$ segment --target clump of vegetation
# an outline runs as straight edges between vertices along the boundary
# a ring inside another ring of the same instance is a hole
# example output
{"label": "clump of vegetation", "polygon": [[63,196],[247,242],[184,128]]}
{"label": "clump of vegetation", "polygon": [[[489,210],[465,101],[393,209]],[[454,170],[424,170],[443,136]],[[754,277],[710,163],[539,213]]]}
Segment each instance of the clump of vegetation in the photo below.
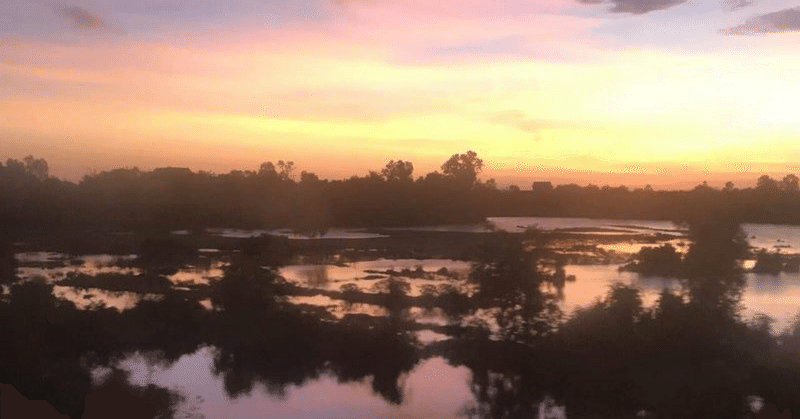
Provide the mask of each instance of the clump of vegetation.
{"label": "clump of vegetation", "polygon": [[288,263],[292,256],[292,250],[288,238],[282,236],[266,235],[262,235],[258,237],[245,238],[240,241],[240,250],[242,259],[251,262],[256,262],[268,266],[279,266]]}
{"label": "clump of vegetation", "polygon": [[643,276],[648,277],[656,276],[665,277],[680,277],[683,272],[683,267],[681,254],[670,244],[668,243],[658,247],[643,247],[635,256],[635,260],[626,265],[620,267],[620,271],[625,271],[636,272]]}
{"label": "clump of vegetation", "polygon": [[7,284],[12,282],[16,274],[17,264],[12,247],[10,244],[0,241],[0,284]]}
{"label": "clump of vegetation", "polygon": [[80,288],[94,288],[112,291],[125,291],[146,294],[153,294],[166,293],[171,291],[173,285],[170,280],[162,276],[149,274],[135,275],[105,274],[94,275],[94,276],[75,272],[67,274],[66,278],[58,283],[61,286],[70,286]]}
{"label": "clump of vegetation", "polygon": [[141,243],[139,249],[138,263],[147,269],[163,274],[172,274],[187,263],[196,258],[198,254],[197,249],[188,246],[172,238],[146,238]]}
{"label": "clump of vegetation", "polygon": [[753,272],[777,275],[782,272],[796,272],[800,271],[800,257],[793,255],[783,254],[778,251],[770,252],[763,250],[756,255],[756,263],[753,268]]}
{"label": "clump of vegetation", "polygon": [[777,275],[783,270],[784,266],[783,256],[778,252],[769,252],[761,250],[757,255],[755,265],[753,268],[753,272],[760,273],[764,273],[773,275]]}

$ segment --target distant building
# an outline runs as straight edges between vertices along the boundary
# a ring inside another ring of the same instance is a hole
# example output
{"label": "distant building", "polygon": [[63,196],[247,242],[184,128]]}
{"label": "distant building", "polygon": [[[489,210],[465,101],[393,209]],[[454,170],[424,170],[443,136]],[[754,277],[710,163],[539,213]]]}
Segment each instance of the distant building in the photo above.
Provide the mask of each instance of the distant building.
{"label": "distant building", "polygon": [[532,185],[532,191],[537,192],[542,192],[551,191],[553,190],[553,186],[551,182],[549,181],[535,181]]}

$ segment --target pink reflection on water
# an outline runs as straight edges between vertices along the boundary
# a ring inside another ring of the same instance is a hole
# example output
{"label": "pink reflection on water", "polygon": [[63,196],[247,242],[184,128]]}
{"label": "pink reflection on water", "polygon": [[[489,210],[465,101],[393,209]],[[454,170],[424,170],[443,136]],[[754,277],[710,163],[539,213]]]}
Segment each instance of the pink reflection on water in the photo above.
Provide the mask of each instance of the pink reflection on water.
{"label": "pink reflection on water", "polygon": [[365,314],[373,316],[384,316],[388,315],[388,310],[380,306],[360,303],[349,303],[345,301],[332,299],[326,296],[293,296],[287,298],[287,302],[294,304],[305,304],[327,308],[325,309],[339,320],[348,314]]}
{"label": "pink reflection on water", "polygon": [[227,262],[219,261],[212,262],[210,267],[188,267],[180,270],[174,274],[166,277],[175,284],[181,284],[185,285],[189,284],[194,285],[203,285],[208,284],[212,280],[222,278],[225,273],[224,268],[228,266]]}
{"label": "pink reflection on water", "polygon": [[[22,280],[27,280],[40,276],[50,283],[64,280],[69,273],[83,274],[93,276],[104,274],[137,275],[141,274],[141,270],[137,268],[128,266],[117,266],[119,262],[129,261],[136,258],[136,255],[121,256],[117,255],[86,255],[75,257],[71,262],[67,260],[68,256],[64,254],[45,252],[33,252],[14,255],[23,266],[17,267],[17,276]],[[26,264],[43,264],[41,263],[63,265],[46,267],[38,266],[24,266]]]}
{"label": "pink reflection on water", "polygon": [[[375,283],[392,275],[409,284],[410,288],[408,295],[415,296],[422,295],[425,287],[437,287],[444,284],[449,284],[469,295],[474,291],[474,287],[470,287],[465,281],[472,266],[471,262],[443,259],[379,259],[371,261],[354,262],[346,265],[292,265],[283,267],[279,270],[279,274],[288,281],[297,285],[329,290],[340,290],[343,285],[351,284],[355,285],[363,292],[374,292],[373,287]],[[445,268],[446,273],[436,273]],[[409,271],[408,275],[401,273],[405,270]],[[386,273],[391,270],[395,273]]]}
{"label": "pink reflection on water", "polygon": [[133,354],[118,364],[123,369],[131,372],[131,383],[140,386],[152,384],[177,390],[186,397],[186,402],[178,408],[178,417],[193,413],[210,418],[235,418],[240,419],[269,417],[274,419],[327,418],[399,418],[416,419],[439,418],[458,418],[463,407],[475,402],[469,386],[471,374],[468,368],[451,366],[442,358],[432,358],[423,361],[402,377],[403,403],[394,406],[372,392],[370,377],[363,381],[342,383],[332,376],[325,374],[299,385],[288,385],[283,397],[277,397],[262,386],[258,386],[249,394],[231,400],[225,392],[223,378],[213,375],[212,370],[215,348],[205,347],[192,354],[186,355],[170,366],[160,365],[149,357],[141,354]]}
{"label": "pink reflection on water", "polygon": [[84,289],[80,288],[61,286],[53,286],[53,293],[57,298],[70,301],[75,304],[78,309],[114,308],[121,311],[135,307],[142,300],[157,301],[164,297],[156,294],[140,294],[131,292],[119,291],[111,291],[93,288]]}

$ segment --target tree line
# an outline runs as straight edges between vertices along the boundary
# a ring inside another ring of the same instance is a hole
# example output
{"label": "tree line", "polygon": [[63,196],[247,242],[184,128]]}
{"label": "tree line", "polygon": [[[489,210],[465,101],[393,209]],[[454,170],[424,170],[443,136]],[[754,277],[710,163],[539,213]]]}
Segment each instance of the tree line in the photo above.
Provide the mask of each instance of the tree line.
{"label": "tree line", "polygon": [[652,189],[570,184],[554,186],[548,182],[535,182],[529,191],[514,186],[500,190],[493,179],[479,179],[484,163],[473,151],[453,155],[441,165],[441,170],[415,177],[412,161],[392,160],[379,170],[341,180],[320,179],[314,172],[298,171],[292,161],[265,162],[256,170],[236,170],[222,174],[178,168],[162,168],[146,171],[135,168],[120,168],[86,175],[77,183],[61,180],[49,175],[49,166],[45,160],[29,156],[21,160],[10,159],[0,166],[0,222],[8,228],[27,229],[48,229],[56,227],[93,228],[121,231],[148,229],[199,229],[209,227],[271,228],[286,227],[313,233],[332,227],[380,227],[472,223],[479,222],[490,216],[546,216],[633,219],[687,220],[710,211],[722,212],[745,222],[800,223],[800,180],[792,173],[780,180],[761,175],[755,187],[739,189],[729,182],[724,188],[713,188],[704,183],[689,191],[657,191]]}

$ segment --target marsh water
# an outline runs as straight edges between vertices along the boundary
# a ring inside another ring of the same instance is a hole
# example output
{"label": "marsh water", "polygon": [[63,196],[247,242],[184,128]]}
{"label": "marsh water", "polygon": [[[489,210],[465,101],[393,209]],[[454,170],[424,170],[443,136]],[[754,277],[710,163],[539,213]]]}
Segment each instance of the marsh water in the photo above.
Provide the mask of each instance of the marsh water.
{"label": "marsh water", "polygon": [[[484,364],[459,350],[460,342],[475,324],[485,325],[488,345],[503,340],[495,334],[503,327],[486,306],[466,314],[424,304],[394,306],[379,298],[402,286],[402,296],[420,299],[450,291],[470,298],[479,291],[471,275],[478,261],[467,258],[420,258],[365,251],[357,257],[345,257],[347,244],[338,253],[296,256],[277,267],[259,266],[254,269],[274,272],[280,283],[294,291],[278,298],[280,304],[295,307],[322,320],[311,327],[307,339],[284,327],[302,328],[303,320],[255,323],[252,330],[240,325],[223,338],[208,338],[193,319],[182,333],[196,334],[176,350],[173,343],[132,345],[101,362],[87,363],[93,386],[99,386],[112,371],[124,371],[129,385],[141,387],[153,385],[173,392],[172,417],[241,418],[304,418],[379,417],[404,418],[509,417],[565,418],[590,416],[592,403],[578,404],[554,385],[552,394],[546,385],[523,397],[517,387],[529,386],[516,375]],[[565,281],[553,295],[563,320],[602,301],[616,283],[638,288],[643,307],[654,307],[665,289],[680,293],[682,280],[664,277],[646,277],[619,269],[641,248],[669,243],[685,254],[690,243],[686,230],[669,222],[548,218],[490,218],[484,224],[396,229],[357,230],[337,229],[310,237],[286,230],[254,230],[210,229],[203,234],[234,239],[272,234],[305,241],[390,239],[393,231],[485,234],[497,230],[520,233],[531,226],[563,234],[556,252],[565,257]],[[208,248],[174,269],[154,273],[134,262],[138,255],[72,255],[31,250],[15,254],[18,281],[44,280],[57,300],[73,302],[77,310],[104,313],[107,308],[122,314],[146,303],[156,305],[165,298],[164,286],[191,294],[210,316],[220,310],[211,288],[231,271],[239,251]],[[769,330],[775,337],[790,328],[800,310],[800,272],[769,274],[749,271],[755,260],[743,259],[744,283],[736,314],[746,322],[763,314],[773,319]],[[742,228],[754,255],[759,249],[789,255],[800,253],[800,226],[746,224]],[[144,291],[131,287],[106,287],[92,279],[156,276],[165,282]],[[486,400],[499,397],[488,390],[517,396],[506,415]],[[742,405],[757,411],[760,394],[743,394]],[[652,405],[634,409],[638,417],[668,417],[649,410]],[[389,327],[375,336],[359,336],[359,329],[373,331]],[[370,318],[387,319],[389,326],[375,326]],[[190,236],[197,232],[179,231],[173,236]],[[579,246],[590,242],[590,252]],[[4,286],[5,297],[12,291]],[[493,356],[483,352],[473,356]]]}

